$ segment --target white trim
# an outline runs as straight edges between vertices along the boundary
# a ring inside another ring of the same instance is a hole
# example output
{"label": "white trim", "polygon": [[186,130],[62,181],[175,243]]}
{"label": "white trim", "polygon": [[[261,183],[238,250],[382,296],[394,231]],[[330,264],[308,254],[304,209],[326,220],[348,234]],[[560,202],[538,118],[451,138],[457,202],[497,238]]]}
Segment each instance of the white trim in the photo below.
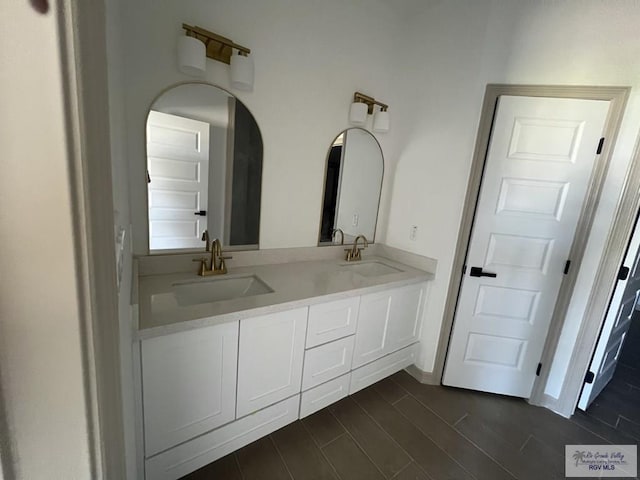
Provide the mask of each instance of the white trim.
{"label": "white trim", "polygon": [[108,98],[105,17],[104,4],[86,4],[77,0],[65,0],[61,2],[60,29],[66,124],[70,184],[78,287],[78,300],[82,322],[80,326],[87,405],[87,421],[90,437],[89,452],[93,479],[125,478],[125,460],[119,358],[118,299],[113,231],[114,219],[112,193],[110,143],[108,121]]}

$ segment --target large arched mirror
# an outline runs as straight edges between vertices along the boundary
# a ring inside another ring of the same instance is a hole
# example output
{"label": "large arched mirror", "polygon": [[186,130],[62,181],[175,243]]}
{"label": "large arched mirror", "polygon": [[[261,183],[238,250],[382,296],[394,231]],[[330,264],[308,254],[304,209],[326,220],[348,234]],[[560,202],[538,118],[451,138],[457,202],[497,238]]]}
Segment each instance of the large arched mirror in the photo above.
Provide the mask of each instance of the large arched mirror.
{"label": "large arched mirror", "polygon": [[340,133],[331,144],[328,151],[325,175],[325,181],[319,239],[319,245],[330,245],[341,242],[350,243],[358,235],[363,234],[370,242],[374,242],[384,167],[384,162],[381,148],[374,136],[366,130],[358,128],[350,128]]}
{"label": "large arched mirror", "polygon": [[208,84],[190,83],[171,88],[159,96],[151,106],[146,125],[149,253],[203,249],[202,235],[206,229],[211,239],[218,238],[226,249],[258,249],[259,233],[263,146],[261,134],[256,121],[247,108],[236,98],[225,90]]}

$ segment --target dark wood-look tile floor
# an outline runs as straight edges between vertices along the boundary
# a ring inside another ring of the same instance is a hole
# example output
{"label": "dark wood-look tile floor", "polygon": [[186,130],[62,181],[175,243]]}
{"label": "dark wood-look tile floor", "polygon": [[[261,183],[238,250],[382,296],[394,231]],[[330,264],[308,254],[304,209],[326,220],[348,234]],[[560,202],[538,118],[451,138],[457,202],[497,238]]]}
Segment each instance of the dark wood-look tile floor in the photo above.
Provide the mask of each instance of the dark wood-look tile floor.
{"label": "dark wood-look tile floor", "polygon": [[187,476],[182,480],[249,480],[254,479],[329,480],[466,480],[551,480],[564,478],[564,444],[637,443],[637,439],[620,430],[585,415],[569,421],[543,408],[534,407],[519,399],[439,386],[422,385],[403,371],[306,418],[289,425]]}

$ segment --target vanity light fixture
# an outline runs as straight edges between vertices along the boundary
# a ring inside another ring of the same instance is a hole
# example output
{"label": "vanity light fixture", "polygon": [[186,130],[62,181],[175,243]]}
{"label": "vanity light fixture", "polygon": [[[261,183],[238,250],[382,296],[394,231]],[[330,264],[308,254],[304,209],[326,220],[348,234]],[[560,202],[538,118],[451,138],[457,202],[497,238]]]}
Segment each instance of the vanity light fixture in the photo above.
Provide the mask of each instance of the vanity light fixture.
{"label": "vanity light fixture", "polygon": [[[236,44],[231,40],[209,31],[200,27],[183,24],[182,28],[186,31],[186,36],[179,39],[178,48],[178,62],[181,72],[194,76],[205,74],[205,58],[207,57],[230,65],[231,85],[234,89],[249,91],[253,90],[254,74],[254,67],[249,48]],[[232,54],[237,49],[237,55]]]}
{"label": "vanity light fixture", "polygon": [[388,110],[388,105],[375,100],[374,98],[356,91],[354,95],[354,100],[350,107],[349,120],[351,124],[361,126],[365,124],[367,120],[367,115],[373,114],[376,106],[381,109],[374,114],[373,131],[380,132],[385,132],[389,131],[390,121]]}

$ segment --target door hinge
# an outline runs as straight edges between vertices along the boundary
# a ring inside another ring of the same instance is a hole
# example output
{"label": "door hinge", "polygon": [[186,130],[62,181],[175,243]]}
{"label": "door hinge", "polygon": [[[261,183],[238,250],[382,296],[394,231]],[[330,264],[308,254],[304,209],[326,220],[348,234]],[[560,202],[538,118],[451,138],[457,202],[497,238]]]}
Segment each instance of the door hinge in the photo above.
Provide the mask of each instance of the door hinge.
{"label": "door hinge", "polygon": [[542,363],[538,363],[538,365],[536,371],[536,376],[539,376],[541,371],[542,365]]}
{"label": "door hinge", "polygon": [[630,269],[627,267],[623,266],[621,266],[617,277],[618,280],[625,280],[629,277],[628,276]]}
{"label": "door hinge", "polygon": [[601,152],[602,152],[605,139],[605,137],[602,137],[600,140],[598,145],[596,154],[601,154]]}
{"label": "door hinge", "polygon": [[595,376],[595,375],[592,371],[588,371],[585,377],[585,383],[590,384],[592,384],[594,380]]}
{"label": "door hinge", "polygon": [[565,275],[569,273],[571,262],[571,260],[567,260],[565,263],[564,270],[563,272]]}
{"label": "door hinge", "polygon": [[465,264],[462,269],[462,275],[465,275],[467,270],[467,266]]}

